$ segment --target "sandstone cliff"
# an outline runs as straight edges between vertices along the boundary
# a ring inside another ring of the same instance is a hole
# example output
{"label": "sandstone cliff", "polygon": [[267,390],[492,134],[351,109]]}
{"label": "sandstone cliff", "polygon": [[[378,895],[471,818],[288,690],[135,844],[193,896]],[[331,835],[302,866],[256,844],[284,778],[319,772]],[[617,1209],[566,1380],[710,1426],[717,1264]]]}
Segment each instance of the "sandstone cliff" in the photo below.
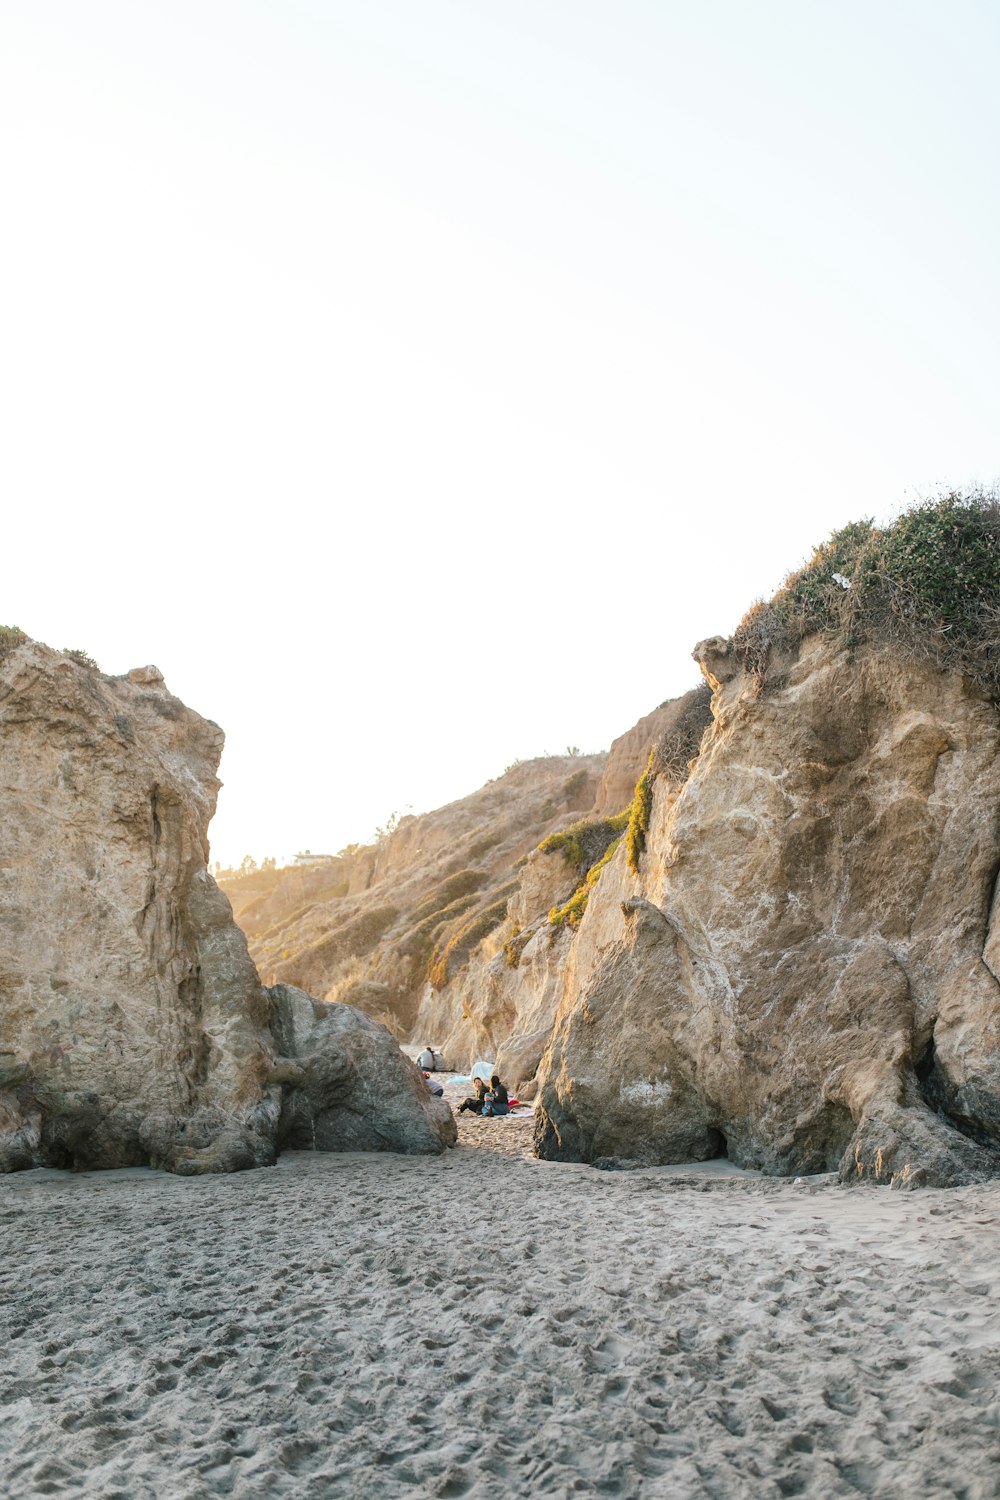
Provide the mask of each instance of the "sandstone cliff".
{"label": "sandstone cliff", "polygon": [[[0,777],[4,806],[0,839],[0,1171],[42,1165],[102,1167],[151,1163],[182,1172],[229,1170],[272,1162],[282,1114],[294,1093],[310,1098],[309,1068],[283,1061],[270,1026],[285,1000],[263,989],[228,901],[207,873],[207,827],[215,805],[223,733],[172,697],[155,667],[139,668],[123,678],[109,678],[75,654],[60,653],[9,632],[0,643]],[[394,1049],[378,1066],[398,1069],[390,1084],[410,1100],[410,1130],[374,1132],[374,1145],[394,1141],[394,1149],[441,1149],[455,1129],[420,1088],[416,1072]],[[325,1065],[310,1047],[312,1074],[326,1070],[321,1114],[341,1106],[351,1115],[358,1092],[358,1048],[329,1037]]]}
{"label": "sandstone cliff", "polygon": [[687,776],[689,759],[697,753],[705,727],[710,720],[709,693],[700,688],[664,704],[614,742],[594,802],[583,817],[561,819],[541,838],[521,865],[505,919],[443,988],[427,987],[422,994],[415,1033],[444,1039],[447,1054],[463,1059],[478,1055],[492,1059],[523,1097],[531,1096],[536,1069],[550,1038],[555,1015],[567,990],[572,993],[580,966],[588,962],[595,943],[611,940],[605,924],[592,919],[583,932],[579,924],[593,883],[619,841],[624,845],[629,806],[652,750],[665,783],[677,786]]}
{"label": "sandstone cliff", "polygon": [[[455,1065],[487,1054],[512,1084],[538,1092],[536,1147],[542,1155],[574,1160],[667,1162],[722,1153],[775,1174],[838,1169],[845,1180],[948,1183],[998,1169],[1000,1162],[1000,836],[996,811],[1000,789],[1000,505],[992,496],[947,496],[905,514],[884,530],[863,522],[836,533],[772,600],[753,605],[732,639],[705,641],[696,653],[708,687],[662,707],[615,743],[607,764],[532,764],[453,808],[404,823],[383,848],[361,852],[336,873],[340,891],[306,904],[308,944],[286,956],[288,981],[331,983],[330,993],[387,1014],[399,1034],[442,1046]],[[508,804],[517,824],[481,843],[476,820]],[[641,770],[625,819],[618,805]],[[433,852],[432,872],[418,864],[425,846]]]}
{"label": "sandstone cliff", "polygon": [[[989,497],[947,497],[905,515],[882,532],[866,523],[838,532],[771,602],[754,605],[731,640],[705,641],[696,653],[713,700],[706,733],[704,693],[662,707],[617,742],[598,784],[546,820],[536,803],[484,883],[472,857],[441,868],[442,881],[401,915],[374,870],[379,859],[404,878],[422,829],[368,859],[369,895],[349,908],[354,933],[377,916],[373,963],[351,958],[341,972],[371,1006],[394,1004],[396,1026],[464,1064],[477,1052],[492,1057],[512,1084],[538,1090],[536,1146],[541,1155],[573,1160],[666,1162],[721,1154],[776,1174],[839,1170],[845,1180],[948,1183],[998,1169],[1000,1144],[1000,754],[1000,507]],[[393,988],[409,953],[406,932],[432,938],[431,978]],[[651,736],[656,752],[634,790],[627,829],[616,805],[645,759]],[[470,911],[474,941],[451,943]]]}
{"label": "sandstone cliff", "polygon": [[590,927],[611,922],[613,937],[565,990],[541,1091],[539,1146],[544,1154],[582,1159],[634,1155],[661,1161],[720,1154],[776,1172],[865,1171],[884,1178],[904,1169],[948,1181],[976,1164],[975,1139],[990,1140],[1000,1119],[997,1041],[1000,990],[993,972],[993,893],[1000,861],[996,814],[1000,783],[997,710],[963,682],[911,664],[887,673],[877,653],[853,659],[814,637],[789,667],[783,684],[758,697],[744,672],[719,687],[712,737],[681,793],[655,782],[646,848],[636,875],[620,860],[590,903],[577,942],[586,942]]}

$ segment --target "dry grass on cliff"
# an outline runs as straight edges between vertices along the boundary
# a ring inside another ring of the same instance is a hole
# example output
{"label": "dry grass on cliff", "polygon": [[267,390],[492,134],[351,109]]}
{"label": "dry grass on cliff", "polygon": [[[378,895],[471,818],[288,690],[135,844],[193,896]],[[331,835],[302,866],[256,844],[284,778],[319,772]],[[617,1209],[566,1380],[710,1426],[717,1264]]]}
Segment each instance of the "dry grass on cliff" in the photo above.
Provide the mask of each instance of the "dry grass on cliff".
{"label": "dry grass on cliff", "polygon": [[494,894],[496,898],[486,906],[474,912],[439,943],[432,957],[429,972],[430,983],[439,991],[469,959],[477,946],[505,920],[509,899],[517,887],[513,882]]}
{"label": "dry grass on cliff", "polygon": [[678,713],[673,723],[656,744],[654,766],[656,775],[665,777],[674,782],[683,783],[688,779],[691,761],[698,756],[705,731],[713,721],[711,706],[712,692],[710,685],[704,681],[678,701]]}
{"label": "dry grass on cliff", "polygon": [[908,656],[930,660],[943,670],[961,671],[994,697],[1000,696],[1000,496],[995,490],[947,494],[912,507],[883,529],[867,520],[851,524],[832,534],[805,566],[790,575],[772,600],[754,603],[734,633],[733,644],[760,690],[773,652],[792,648],[808,634],[822,631],[840,639],[847,648],[871,641]]}
{"label": "dry grass on cliff", "polygon": [[10,653],[29,639],[26,633],[16,626],[0,626],[0,658]]}

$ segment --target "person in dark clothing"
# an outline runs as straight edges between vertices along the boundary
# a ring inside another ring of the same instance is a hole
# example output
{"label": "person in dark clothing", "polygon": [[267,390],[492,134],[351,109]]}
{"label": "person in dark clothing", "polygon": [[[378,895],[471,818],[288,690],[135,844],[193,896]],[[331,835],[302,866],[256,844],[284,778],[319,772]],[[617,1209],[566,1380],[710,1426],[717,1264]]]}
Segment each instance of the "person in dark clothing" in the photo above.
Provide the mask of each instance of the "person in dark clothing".
{"label": "person in dark clothing", "polygon": [[459,1107],[458,1112],[463,1112],[467,1110],[473,1113],[482,1114],[484,1109],[484,1099],[486,1091],[486,1082],[478,1077],[472,1080],[476,1095],[465,1098]]}
{"label": "person in dark clothing", "polygon": [[431,1078],[428,1072],[423,1071],[423,1076],[432,1095],[436,1097],[443,1097],[444,1093],[443,1085],[437,1080]]}
{"label": "person in dark clothing", "polygon": [[490,1081],[490,1089],[485,1095],[482,1113],[486,1116],[506,1116],[509,1112],[509,1098],[507,1089],[502,1083],[498,1075],[494,1074]]}

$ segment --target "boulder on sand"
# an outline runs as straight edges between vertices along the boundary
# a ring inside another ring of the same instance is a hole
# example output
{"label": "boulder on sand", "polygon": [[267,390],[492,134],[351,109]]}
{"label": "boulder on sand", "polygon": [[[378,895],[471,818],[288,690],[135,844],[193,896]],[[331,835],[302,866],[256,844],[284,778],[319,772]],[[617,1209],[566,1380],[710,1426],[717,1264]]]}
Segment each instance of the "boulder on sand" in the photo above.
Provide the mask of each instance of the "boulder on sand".
{"label": "boulder on sand", "polygon": [[448,1104],[431,1094],[419,1068],[406,1058],[385,1026],[348,1006],[317,1001],[293,986],[277,985],[268,990],[272,1011],[271,1029],[281,1057],[273,1075],[283,1083],[283,1095],[277,1143],[284,1148],[329,1151],[387,1150],[408,1154],[438,1153],[457,1141],[457,1126]]}

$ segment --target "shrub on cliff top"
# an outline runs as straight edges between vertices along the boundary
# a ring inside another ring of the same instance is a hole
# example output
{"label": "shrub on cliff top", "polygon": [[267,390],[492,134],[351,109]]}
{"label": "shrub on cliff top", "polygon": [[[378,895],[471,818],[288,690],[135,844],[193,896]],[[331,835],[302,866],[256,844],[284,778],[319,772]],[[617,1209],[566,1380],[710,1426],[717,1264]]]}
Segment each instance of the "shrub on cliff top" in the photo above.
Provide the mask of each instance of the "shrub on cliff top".
{"label": "shrub on cliff top", "polygon": [[78,648],[62,648],[61,654],[67,656],[81,666],[92,669],[98,669],[98,662],[86,652]]}
{"label": "shrub on cliff top", "polygon": [[994,492],[951,493],[912,507],[883,529],[863,520],[833,533],[803,568],[790,575],[770,601],[757,601],[734,632],[733,644],[760,690],[771,649],[792,647],[813,630],[840,634],[846,645],[875,639],[910,654],[932,658],[941,668],[963,671],[995,696],[1000,692],[1000,497]]}
{"label": "shrub on cliff top", "polygon": [[26,633],[16,626],[0,626],[0,657],[4,656],[26,642],[29,638]]}

